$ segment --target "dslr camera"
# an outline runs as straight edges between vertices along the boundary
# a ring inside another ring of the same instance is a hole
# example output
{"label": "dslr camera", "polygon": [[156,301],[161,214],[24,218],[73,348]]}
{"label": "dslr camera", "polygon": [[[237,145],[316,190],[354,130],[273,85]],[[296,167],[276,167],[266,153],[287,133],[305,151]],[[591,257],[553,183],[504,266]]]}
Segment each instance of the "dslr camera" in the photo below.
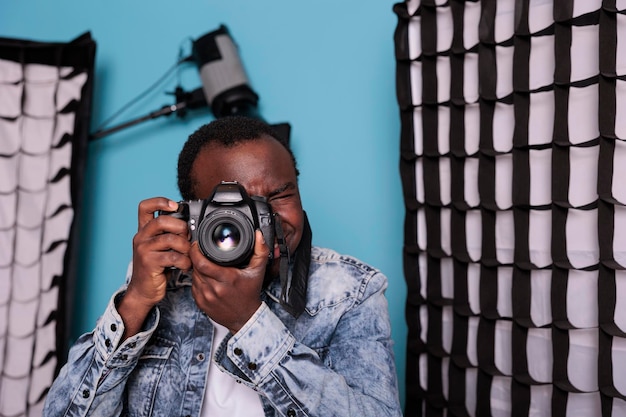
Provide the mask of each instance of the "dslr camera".
{"label": "dslr camera", "polygon": [[227,266],[245,267],[249,262],[254,250],[255,236],[255,229],[261,229],[266,244],[270,249],[269,261],[273,260],[273,250],[275,235],[274,215],[265,198],[260,196],[249,196],[243,186],[236,182],[230,182],[222,181],[213,191],[211,196],[204,200],[180,201],[177,212],[165,212],[159,213],[173,216],[186,221],[191,235],[190,242],[198,241],[199,248],[208,259],[217,264]]}

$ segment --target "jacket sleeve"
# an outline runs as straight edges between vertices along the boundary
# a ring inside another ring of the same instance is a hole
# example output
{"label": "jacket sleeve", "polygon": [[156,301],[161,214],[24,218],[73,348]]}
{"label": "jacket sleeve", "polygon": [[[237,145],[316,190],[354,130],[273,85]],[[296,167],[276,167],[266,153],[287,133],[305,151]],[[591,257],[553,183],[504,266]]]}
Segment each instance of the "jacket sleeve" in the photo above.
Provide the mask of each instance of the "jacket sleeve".
{"label": "jacket sleeve", "polygon": [[124,324],[115,307],[117,302],[126,289],[122,287],[111,299],[104,313],[98,321],[94,330],[81,336],[70,349],[68,360],[53,383],[47,396],[43,413],[44,417],[69,416],[86,416],[95,415],[120,416],[122,411],[125,384],[150,336],[155,331],[159,318],[159,311],[155,307],[149,315],[142,331],[120,343],[124,330]]}
{"label": "jacket sleeve", "polygon": [[314,349],[298,342],[279,318],[264,303],[241,330],[224,342],[217,353],[216,359],[222,369],[257,390],[281,415],[314,417],[343,416],[367,417],[402,416],[398,398],[397,380],[391,341],[387,301],[383,293],[388,283],[384,275],[376,273],[370,279],[357,300],[343,314],[337,324],[323,360]]}

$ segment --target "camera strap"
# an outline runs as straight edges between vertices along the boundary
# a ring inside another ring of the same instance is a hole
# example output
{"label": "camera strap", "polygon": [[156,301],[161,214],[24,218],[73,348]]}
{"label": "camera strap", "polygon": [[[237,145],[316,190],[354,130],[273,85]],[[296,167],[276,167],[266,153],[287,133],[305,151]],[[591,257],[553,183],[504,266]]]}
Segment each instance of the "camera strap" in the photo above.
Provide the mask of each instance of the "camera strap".
{"label": "camera strap", "polygon": [[308,274],[310,262],[312,239],[312,234],[306,213],[307,212],[303,212],[304,217],[303,232],[300,242],[294,254],[293,268],[290,269],[291,258],[280,220],[279,216],[276,216],[275,226],[278,245],[280,252],[280,262],[279,269],[281,288],[280,303],[285,309],[289,313],[297,319],[304,310],[306,305],[306,295],[308,284]]}

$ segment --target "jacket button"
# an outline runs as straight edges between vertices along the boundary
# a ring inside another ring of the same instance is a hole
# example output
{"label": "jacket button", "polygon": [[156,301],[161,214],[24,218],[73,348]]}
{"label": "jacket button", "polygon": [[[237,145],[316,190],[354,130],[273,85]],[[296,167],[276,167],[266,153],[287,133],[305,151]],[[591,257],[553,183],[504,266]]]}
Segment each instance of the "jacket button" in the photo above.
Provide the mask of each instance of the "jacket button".
{"label": "jacket button", "polygon": [[248,369],[252,370],[256,370],[257,368],[257,364],[252,362],[248,363]]}
{"label": "jacket button", "polygon": [[84,389],[82,393],[83,398],[89,398],[90,394],[90,391],[88,389]]}
{"label": "jacket button", "polygon": [[198,353],[197,356],[197,360],[201,362],[205,359],[205,355],[202,353]]}
{"label": "jacket button", "polygon": [[296,415],[296,413],[294,409],[293,408],[289,408],[287,411],[287,416],[290,417],[295,417]]}
{"label": "jacket button", "polygon": [[234,354],[238,356],[239,356],[244,352],[239,348],[238,347],[234,349]]}
{"label": "jacket button", "polygon": [[106,347],[110,347],[111,346],[111,342],[110,339],[107,338],[105,341],[105,345]]}
{"label": "jacket button", "polygon": [[116,332],[117,328],[117,326],[114,322],[110,327],[111,331]]}

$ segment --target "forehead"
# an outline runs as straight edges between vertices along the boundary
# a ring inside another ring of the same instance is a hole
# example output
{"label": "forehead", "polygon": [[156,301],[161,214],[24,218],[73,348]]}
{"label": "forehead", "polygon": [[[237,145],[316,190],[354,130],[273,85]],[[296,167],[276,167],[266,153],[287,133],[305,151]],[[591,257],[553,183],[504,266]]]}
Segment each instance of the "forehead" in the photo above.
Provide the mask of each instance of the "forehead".
{"label": "forehead", "polygon": [[211,143],[202,148],[193,164],[191,173],[195,193],[198,198],[207,198],[215,186],[221,181],[237,181],[245,187],[249,194],[264,195],[288,182],[296,183],[295,167],[288,151],[275,139],[268,137],[261,138],[242,142],[230,147],[226,147]]}

